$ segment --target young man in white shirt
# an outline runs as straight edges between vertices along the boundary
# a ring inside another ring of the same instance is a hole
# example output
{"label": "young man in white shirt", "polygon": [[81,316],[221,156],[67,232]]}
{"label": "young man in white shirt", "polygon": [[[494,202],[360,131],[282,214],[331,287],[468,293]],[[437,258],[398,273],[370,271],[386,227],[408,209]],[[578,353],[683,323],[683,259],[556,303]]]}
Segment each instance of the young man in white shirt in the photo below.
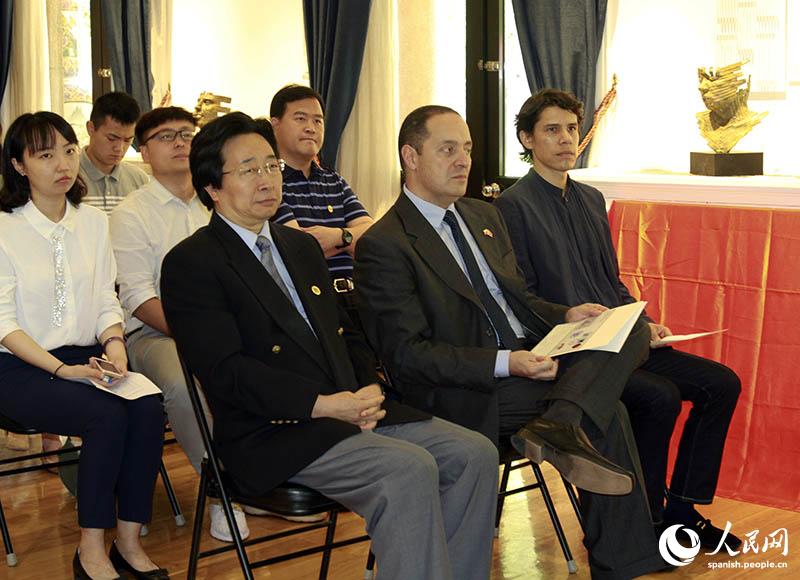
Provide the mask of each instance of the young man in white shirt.
{"label": "young man in white shirt", "polygon": [[82,150],[80,158],[80,175],[86,185],[87,193],[84,201],[101,209],[108,213],[128,194],[146,184],[149,179],[146,173],[133,165],[122,161],[134,138],[136,123],[140,115],[140,109],[135,99],[126,93],[112,92],[99,97],[95,102],[89,120],[86,125],[89,136],[89,144]]}
{"label": "young man in white shirt", "polygon": [[[118,267],[119,295],[127,316],[127,341],[131,367],[147,376],[163,390],[165,407],[173,431],[195,470],[199,473],[204,453],[202,438],[197,425],[171,333],[165,319],[160,297],[161,263],[167,252],[178,243],[209,222],[210,212],[199,200],[192,185],[189,167],[189,154],[197,123],[191,113],[179,107],[162,107],[144,114],[135,128],[143,159],[152,167],[153,179],[144,186],[131,193],[111,212],[110,223],[112,244]],[[211,536],[224,541],[233,541],[226,523],[219,504],[211,503]],[[237,521],[243,538],[249,534],[244,513],[237,509]]]}

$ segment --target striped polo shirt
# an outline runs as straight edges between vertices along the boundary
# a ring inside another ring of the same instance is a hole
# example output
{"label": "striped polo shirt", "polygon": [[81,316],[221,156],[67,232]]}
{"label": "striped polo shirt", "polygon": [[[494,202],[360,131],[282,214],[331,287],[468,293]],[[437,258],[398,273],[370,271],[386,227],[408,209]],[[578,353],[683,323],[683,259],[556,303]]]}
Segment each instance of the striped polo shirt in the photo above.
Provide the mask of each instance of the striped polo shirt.
{"label": "striped polo shirt", "polygon": [[80,154],[80,162],[79,173],[87,188],[87,193],[82,201],[98,208],[109,214],[122,200],[127,194],[142,187],[149,182],[149,176],[143,171],[137,167],[124,161],[115,166],[108,176],[94,166],[88,156],[85,146]]}
{"label": "striped polo shirt", "polygon": [[[293,219],[297,220],[300,226],[307,227],[318,225],[337,228],[346,227],[348,223],[357,218],[369,215],[346,181],[336,172],[320,166],[312,161],[310,174],[307,179],[302,171],[286,166],[283,172],[283,201],[272,220],[277,223],[284,223]],[[327,259],[329,271],[332,279],[347,277],[352,279],[353,259],[345,250]]]}

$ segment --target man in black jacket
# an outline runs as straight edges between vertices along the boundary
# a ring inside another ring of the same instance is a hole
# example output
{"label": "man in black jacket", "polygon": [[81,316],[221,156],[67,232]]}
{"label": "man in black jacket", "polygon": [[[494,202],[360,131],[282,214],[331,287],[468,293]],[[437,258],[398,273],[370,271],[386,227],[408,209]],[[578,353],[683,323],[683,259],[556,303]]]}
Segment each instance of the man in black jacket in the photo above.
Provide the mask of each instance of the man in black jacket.
{"label": "man in black jacket", "polygon": [[[525,151],[523,157],[533,164],[530,172],[502,194],[495,203],[505,218],[520,268],[525,276],[528,290],[545,299],[573,306],[590,300],[611,308],[635,301],[621,281],[602,194],[597,189],[569,178],[566,172],[574,166],[583,106],[573,95],[548,88],[527,100],[517,117],[518,137]],[[696,530],[704,548],[716,548],[724,533],[694,509],[695,504],[710,504],[714,497],[728,428],[742,387],[736,374],[722,364],[665,347],[651,349],[648,360],[632,375],[620,398],[626,405],[637,442],[654,523],[661,529],[678,523]],[[665,509],[664,500],[668,447],[683,400],[692,401],[692,408],[681,438]],[[670,329],[646,317],[653,341],[670,334]],[[729,533],[725,542],[737,550],[742,541]]]}

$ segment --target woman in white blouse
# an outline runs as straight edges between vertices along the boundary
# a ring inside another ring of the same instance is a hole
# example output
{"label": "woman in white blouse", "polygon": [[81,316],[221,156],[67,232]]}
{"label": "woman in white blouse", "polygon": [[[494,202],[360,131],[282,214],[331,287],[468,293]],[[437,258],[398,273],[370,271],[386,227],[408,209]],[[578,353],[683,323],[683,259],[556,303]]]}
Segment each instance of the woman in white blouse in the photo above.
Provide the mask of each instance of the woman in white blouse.
{"label": "woman in white blouse", "polygon": [[[11,419],[46,432],[80,436],[83,443],[78,476],[78,517],[82,535],[73,562],[75,578],[116,578],[123,569],[135,578],[168,578],[167,570],[159,569],[144,552],[139,540],[139,529],[150,519],[153,488],[160,464],[164,417],[161,401],[154,394],[131,401],[114,396],[80,380],[89,378],[101,379],[103,374],[89,359],[104,355],[122,371],[128,367],[122,324],[123,316],[114,288],[116,269],[109,241],[107,218],[102,211],[80,202],[86,190],[78,175],[79,149],[75,133],[65,120],[52,112],[21,115],[7,131],[2,152],[3,183],[0,199],[0,412]],[[116,527],[117,536],[108,556],[105,551],[104,529]]]}

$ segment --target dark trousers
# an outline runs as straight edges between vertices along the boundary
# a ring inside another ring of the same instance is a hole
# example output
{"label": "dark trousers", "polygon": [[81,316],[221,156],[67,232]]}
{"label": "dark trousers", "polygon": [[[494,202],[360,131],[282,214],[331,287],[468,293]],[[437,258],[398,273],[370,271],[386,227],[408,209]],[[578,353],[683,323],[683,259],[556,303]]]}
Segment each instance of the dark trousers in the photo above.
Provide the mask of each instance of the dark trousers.
{"label": "dark trousers", "polygon": [[[619,399],[627,378],[647,354],[650,329],[638,323],[620,353],[588,352],[575,355],[559,373],[558,382],[537,381],[515,377],[498,380],[496,390],[500,420],[499,429],[501,440],[508,437],[545,409],[544,400],[560,399],[573,401],[585,411],[582,426],[597,450],[607,458],[635,474],[633,492],[623,496],[608,496],[580,491],[581,509],[584,520],[584,544],[587,549],[593,578],[627,579],[660,569],[665,564],[659,555],[651,519],[635,442],[626,411]],[[594,418],[607,416],[608,420],[600,421]],[[595,406],[603,407],[599,413]]]}
{"label": "dark trousers", "polygon": [[652,349],[648,360],[632,375],[620,398],[627,408],[638,447],[654,522],[661,522],[663,515],[663,502],[669,444],[682,401],[691,401],[692,407],[681,437],[669,490],[670,494],[693,503],[710,504],[715,494],[727,432],[742,387],[737,376],[730,368],[716,362],[668,348]]}
{"label": "dark trousers", "polygon": [[[23,361],[11,354],[0,353],[0,408],[3,414],[21,424],[46,432],[82,437],[78,479],[78,501],[79,525],[83,528],[114,528],[117,517],[126,521],[146,523],[151,517],[153,491],[160,464],[163,439],[164,413],[160,399],[155,395],[129,401],[104,392],[91,385],[51,377],[48,373]],[[65,346],[50,352],[65,364],[85,364],[90,356],[100,356],[101,349],[98,345],[90,347]]]}

